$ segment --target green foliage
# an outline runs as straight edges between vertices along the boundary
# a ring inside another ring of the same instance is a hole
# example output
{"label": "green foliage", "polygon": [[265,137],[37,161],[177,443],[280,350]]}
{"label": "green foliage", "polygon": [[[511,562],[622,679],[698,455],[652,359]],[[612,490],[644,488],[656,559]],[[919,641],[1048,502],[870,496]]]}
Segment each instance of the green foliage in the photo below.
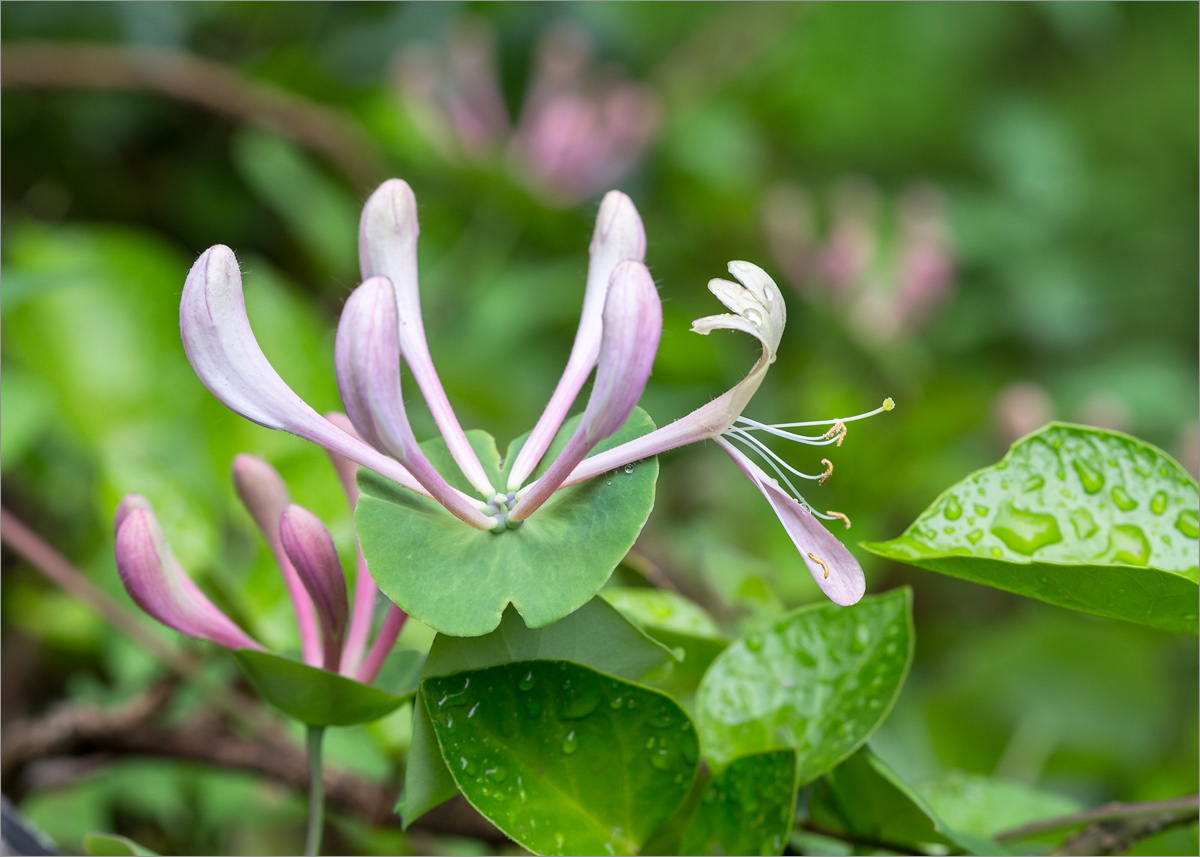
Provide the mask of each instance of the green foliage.
{"label": "green foliage", "polygon": [[999,464],[975,474],[942,494],[897,540],[863,545],[879,555],[1074,609],[1172,630],[1197,632],[1198,529],[1197,518],[1200,496],[1197,483],[1161,450],[1129,436],[1077,426],[1054,424],[1018,442]]}
{"label": "green foliage", "polygon": [[410,695],[394,695],[330,671],[310,666],[272,653],[248,649],[233,651],[235,659],[254,688],[265,700],[286,714],[310,726],[347,726],[374,721],[387,714],[409,699]]}
{"label": "green foliage", "polygon": [[[499,533],[476,530],[458,520],[437,503],[362,470],[360,477],[361,496],[355,516],[364,554],[380,588],[411,615],[444,634],[466,637],[486,634],[496,628],[507,605],[512,604],[531,628],[547,625],[577,609],[596,594],[634,542],[653,506],[657,459],[650,459],[560,490],[518,528]],[[503,486],[524,437],[513,442],[502,460],[492,437],[475,430],[468,435],[493,485]],[[597,446],[597,453],[653,430],[654,425],[645,412],[636,408],[623,428]],[[443,474],[457,473],[445,443],[439,437],[422,445],[431,463]],[[565,422],[531,481],[541,475],[567,443],[579,421],[578,416]]]}
{"label": "green foliage", "polygon": [[[602,599],[594,599],[564,619],[543,628],[528,629],[514,608],[507,609],[499,627],[488,636],[468,638],[438,635],[432,644],[421,678],[439,677],[465,670],[480,669],[520,660],[557,659],[583,664],[614,676],[635,680],[665,663],[672,655],[632,625]],[[436,743],[425,705],[416,705],[414,712],[413,736],[403,792],[397,806],[405,825],[455,794],[456,787]]]}
{"label": "green foliage", "polygon": [[686,825],[679,853],[690,855],[778,855],[782,853],[792,827],[797,787],[797,760],[795,752],[787,749],[739,757],[708,782]]}
{"label": "green foliage", "polygon": [[459,789],[478,810],[521,845],[539,854],[635,854],[655,829],[673,813],[692,787],[699,751],[695,728],[687,714],[668,696],[567,661],[517,661],[517,662],[422,681],[421,691],[443,753]]}
{"label": "green foliage", "polygon": [[156,855],[157,852],[147,849],[126,837],[112,834],[96,833],[90,833],[84,839],[85,853],[91,857],[138,857],[138,855]]}
{"label": "green foliage", "polygon": [[911,593],[907,588],[868,598],[849,608],[825,603],[797,610],[764,630],[752,632],[732,644],[713,662],[697,693],[696,708],[704,755],[718,767],[744,756],[784,746],[796,749],[798,760],[797,779],[802,785],[823,774],[864,743],[888,714],[896,700],[911,663],[914,644],[911,614]]}

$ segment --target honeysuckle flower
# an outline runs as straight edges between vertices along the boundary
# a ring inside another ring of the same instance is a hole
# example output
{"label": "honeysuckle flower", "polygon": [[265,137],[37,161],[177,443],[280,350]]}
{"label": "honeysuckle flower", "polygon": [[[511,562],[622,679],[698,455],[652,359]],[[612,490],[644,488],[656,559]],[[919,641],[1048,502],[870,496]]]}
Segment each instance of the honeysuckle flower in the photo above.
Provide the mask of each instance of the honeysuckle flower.
{"label": "honeysuckle flower", "polygon": [[[651,277],[642,263],[646,237],[632,201],[617,191],[610,192],[602,203],[590,250],[591,256],[581,324],[564,375],[517,463],[522,474],[501,494],[491,486],[451,407],[433,365],[422,326],[417,280],[415,199],[406,182],[391,179],[368,198],[360,225],[360,259],[365,280],[345,303],[334,353],[339,387],[353,431],[321,417],[289,388],[261,354],[246,315],[240,273],[231,251],[220,245],[205,252],[190,271],[181,303],[181,329],[186,353],[202,382],[227,406],[263,426],[291,432],[440,502],[447,510],[472,527],[500,532],[534,512],[585,454],[623,424],[645,385],[661,329],[661,310]],[[481,496],[474,498],[451,486],[425,457],[410,427],[401,395],[400,359],[410,369],[460,470]],[[599,362],[605,364],[594,389],[589,417],[558,467],[552,467],[518,517],[509,519],[524,480],[538,464],[590,373]]]}
{"label": "honeysuckle flower", "polygon": [[[841,513],[817,510],[807,503],[787,474],[823,484],[834,466],[825,458],[821,472],[809,474],[792,467],[759,438],[759,434],[816,446],[842,444],[848,423],[892,408],[890,399],[874,411],[840,419],[769,425],[741,416],[776,357],[786,322],[786,307],[776,283],[759,266],[737,260],[728,265],[734,280],[713,279],[708,288],[731,312],[696,319],[691,330],[704,335],[719,329],[742,330],[758,339],[762,352],[747,376],[721,396],[671,424],[599,454],[589,455],[598,443],[622,427],[645,388],[661,333],[661,306],[654,283],[643,262],[646,240],[640,219],[630,199],[615,191],[604,198],[590,248],[589,272],[579,330],[565,370],[545,410],[514,462],[509,483],[499,492],[488,481],[451,408],[432,363],[421,322],[417,282],[415,201],[407,184],[393,179],[375,192],[367,203],[360,228],[360,254],[365,280],[347,301],[338,330],[335,357],[339,387],[349,417],[324,419],[302,402],[271,368],[255,342],[245,312],[236,262],[225,247],[212,248],[192,267],[181,306],[181,326],[188,355],[201,379],[225,405],[266,426],[289,431],[324,446],[341,465],[352,504],[357,492],[349,484],[350,461],[433,498],[468,525],[501,534],[533,515],[559,489],[682,445],[716,439],[767,498],[811,569],[821,569],[820,584],[837,603],[851,603],[863,594],[862,576],[853,558],[815,519],[850,521]],[[409,366],[459,467],[480,496],[473,497],[452,487],[424,455],[409,425],[401,393],[401,359]],[[540,462],[593,367],[596,372],[591,394],[575,432],[538,480],[524,484]],[[372,593],[360,589],[347,639],[356,641]],[[736,441],[777,475],[789,492],[732,445]],[[803,426],[826,426],[825,432],[806,436],[790,430]],[[305,568],[298,576],[313,594],[314,573]],[[316,605],[326,627],[329,605]],[[370,582],[360,557],[360,581]],[[299,555],[286,550],[294,566]]]}
{"label": "honeysuckle flower", "polygon": [[189,636],[207,640],[229,648],[263,648],[232,621],[204,595],[176,560],[147,501],[138,495],[129,495],[122,501],[114,518],[116,563],[121,581],[135,603],[156,620]]}
{"label": "honeysuckle flower", "polygon": [[283,512],[279,526],[281,543],[310,596],[320,622],[322,635],[323,665],[330,670],[336,670],[340,664],[349,610],[346,582],[332,537],[320,520],[309,511],[292,503]]}
{"label": "honeysuckle flower", "polygon": [[[359,572],[355,610],[347,628],[348,606],[346,584],[331,536],[325,526],[310,512],[290,502],[287,489],[277,472],[263,460],[241,454],[235,461],[233,472],[238,493],[270,544],[294,603],[305,661],[370,685],[394,645],[408,615],[393,604],[365,659],[362,654],[370,632],[377,589],[358,553]],[[114,514],[117,565],[121,580],[130,596],[147,614],[176,631],[232,649],[265,649],[209,600],[176,560],[147,500],[139,495],[127,495]],[[353,482],[356,464],[334,458],[342,483]],[[313,620],[314,606],[321,625],[320,638]],[[332,424],[345,420],[343,414],[330,415]],[[352,506],[357,492],[346,489]],[[359,641],[352,650],[351,640]]]}

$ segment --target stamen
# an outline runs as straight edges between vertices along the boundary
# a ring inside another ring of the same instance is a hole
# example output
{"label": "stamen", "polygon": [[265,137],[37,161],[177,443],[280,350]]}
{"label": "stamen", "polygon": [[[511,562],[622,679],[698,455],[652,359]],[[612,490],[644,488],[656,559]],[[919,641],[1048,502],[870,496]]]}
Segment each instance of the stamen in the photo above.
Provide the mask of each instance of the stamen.
{"label": "stamen", "polygon": [[779,438],[809,445],[828,445],[835,442],[832,440],[824,439],[820,436],[808,436],[782,430],[779,426],[765,424],[740,416],[737,421],[738,427],[745,431],[764,431]]}
{"label": "stamen", "polygon": [[828,459],[822,459],[821,461],[826,467],[826,471],[818,480],[818,485],[824,485],[828,478],[832,475],[834,468],[833,463]]}
{"label": "stamen", "polygon": [[747,441],[751,443],[786,469],[793,474],[801,478],[815,481],[823,478],[819,475],[812,475],[801,472],[792,467],[777,454],[756,438],[742,430],[735,427],[730,429],[730,433],[734,433],[740,435]]}
{"label": "stamen", "polygon": [[846,529],[850,529],[851,525],[850,519],[843,513],[831,510],[827,510],[826,514],[832,518],[838,518],[844,522]]}
{"label": "stamen", "polygon": [[830,570],[828,564],[821,558],[813,553],[810,552],[806,555],[821,566],[824,572],[824,578],[828,579]]}
{"label": "stamen", "polygon": [[748,443],[749,436],[730,431],[726,434],[730,439],[740,441],[747,446],[748,450],[755,453],[767,463],[783,481],[795,499],[803,506],[811,511],[810,507],[796,488],[774,461],[771,457],[766,456],[756,447]]}
{"label": "stamen", "polygon": [[821,438],[824,439],[836,438],[836,445],[840,448],[847,434],[847,427],[843,421],[839,421],[829,429]]}
{"label": "stamen", "polygon": [[895,405],[894,401],[890,397],[885,399],[881,406],[871,411],[848,417],[810,421],[775,424],[777,428],[795,428],[799,427],[829,425],[836,423],[846,423],[871,417],[894,409]]}

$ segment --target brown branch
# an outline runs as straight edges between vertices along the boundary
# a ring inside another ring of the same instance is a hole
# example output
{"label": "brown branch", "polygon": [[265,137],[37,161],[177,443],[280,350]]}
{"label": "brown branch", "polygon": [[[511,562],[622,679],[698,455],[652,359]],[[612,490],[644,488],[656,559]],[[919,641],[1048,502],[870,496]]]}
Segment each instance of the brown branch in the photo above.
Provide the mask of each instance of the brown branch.
{"label": "brown branch", "polygon": [[998,833],[993,838],[998,842],[1025,838],[1047,832],[1106,822],[1167,815],[1187,817],[1196,815],[1200,810],[1200,794],[1160,801],[1129,803],[1114,802],[1103,806],[1064,815],[1039,820]]}
{"label": "brown branch", "polygon": [[270,128],[329,158],[358,190],[370,189],[388,174],[375,144],[352,117],[269,83],[254,79],[216,61],[177,51],[86,43],[6,42],[0,60],[0,86],[11,88],[79,88],[154,92],[232,117],[239,121]]}
{"label": "brown branch", "polygon": [[1195,823],[1196,813],[1183,814],[1169,814],[1148,818],[1125,819],[1095,823],[1071,836],[1057,849],[1051,853],[1055,855],[1110,855],[1124,853],[1143,840],[1174,827]]}
{"label": "brown branch", "polygon": [[0,540],[53,582],[91,607],[106,621],[183,678],[200,687],[213,704],[236,718],[260,730],[270,730],[274,728],[259,706],[239,694],[201,678],[198,660],[162,641],[134,614],[93,583],[8,510],[0,506]]}
{"label": "brown branch", "polygon": [[[106,710],[90,705],[64,704],[44,718],[19,721],[6,726],[3,736],[2,769],[5,792],[18,796],[33,787],[51,785],[38,775],[39,766],[55,772],[85,773],[119,755],[180,759],[255,773],[303,794],[308,788],[307,760],[301,746],[281,735],[245,739],[210,713],[198,715],[178,725],[166,726],[153,721],[165,702],[163,688],[152,688],[149,692],[120,708]],[[325,770],[325,793],[330,806],[376,825],[399,825],[393,810],[398,791],[392,784],[376,782],[332,767]],[[494,843],[508,843],[508,839],[460,798],[442,805],[416,821],[410,829],[432,833],[472,837]],[[52,784],[62,785],[60,776]]]}

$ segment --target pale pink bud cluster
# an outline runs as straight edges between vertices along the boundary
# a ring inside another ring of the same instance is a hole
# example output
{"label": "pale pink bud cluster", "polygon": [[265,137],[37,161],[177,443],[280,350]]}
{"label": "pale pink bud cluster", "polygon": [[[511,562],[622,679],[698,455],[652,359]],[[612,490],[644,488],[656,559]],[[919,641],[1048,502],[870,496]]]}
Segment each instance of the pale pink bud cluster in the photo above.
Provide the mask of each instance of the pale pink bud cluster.
{"label": "pale pink bud cluster", "polygon": [[[355,613],[350,617],[346,580],[330,533],[314,514],[291,502],[280,475],[264,460],[241,454],[234,461],[233,476],[237,492],[272,549],[295,609],[304,661],[370,684],[393,646],[407,615],[393,604],[369,654],[363,659],[364,644],[371,630],[376,589],[359,552]],[[131,494],[120,503],[114,518],[117,566],[123,585],[136,603],[156,620],[186,635],[204,639],[232,649],[264,649],[206,597],[175,558],[146,499]],[[340,470],[345,469],[344,460],[334,459]]]}
{"label": "pale pink bud cluster", "polygon": [[533,76],[515,127],[510,124],[499,81],[494,32],[484,20],[464,19],[451,29],[444,46],[408,45],[396,56],[397,81],[413,120],[428,140],[448,158],[464,157],[478,163],[493,161],[504,152],[515,177],[547,204],[572,205],[611,186],[634,168],[658,129],[659,101],[648,87],[630,81],[621,70],[597,65],[592,58],[592,44],[586,33],[568,24],[551,25],[540,36]]}
{"label": "pale pink bud cluster", "polygon": [[860,177],[840,181],[830,193],[830,224],[823,237],[816,226],[815,204],[803,187],[787,184],[777,186],[764,199],[763,220],[771,250],[791,285],[811,299],[828,301],[845,313],[853,331],[867,342],[876,343],[911,337],[925,325],[949,295],[954,283],[955,261],[948,234],[943,195],[931,185],[913,185],[903,191],[891,211],[886,211],[876,185]]}

